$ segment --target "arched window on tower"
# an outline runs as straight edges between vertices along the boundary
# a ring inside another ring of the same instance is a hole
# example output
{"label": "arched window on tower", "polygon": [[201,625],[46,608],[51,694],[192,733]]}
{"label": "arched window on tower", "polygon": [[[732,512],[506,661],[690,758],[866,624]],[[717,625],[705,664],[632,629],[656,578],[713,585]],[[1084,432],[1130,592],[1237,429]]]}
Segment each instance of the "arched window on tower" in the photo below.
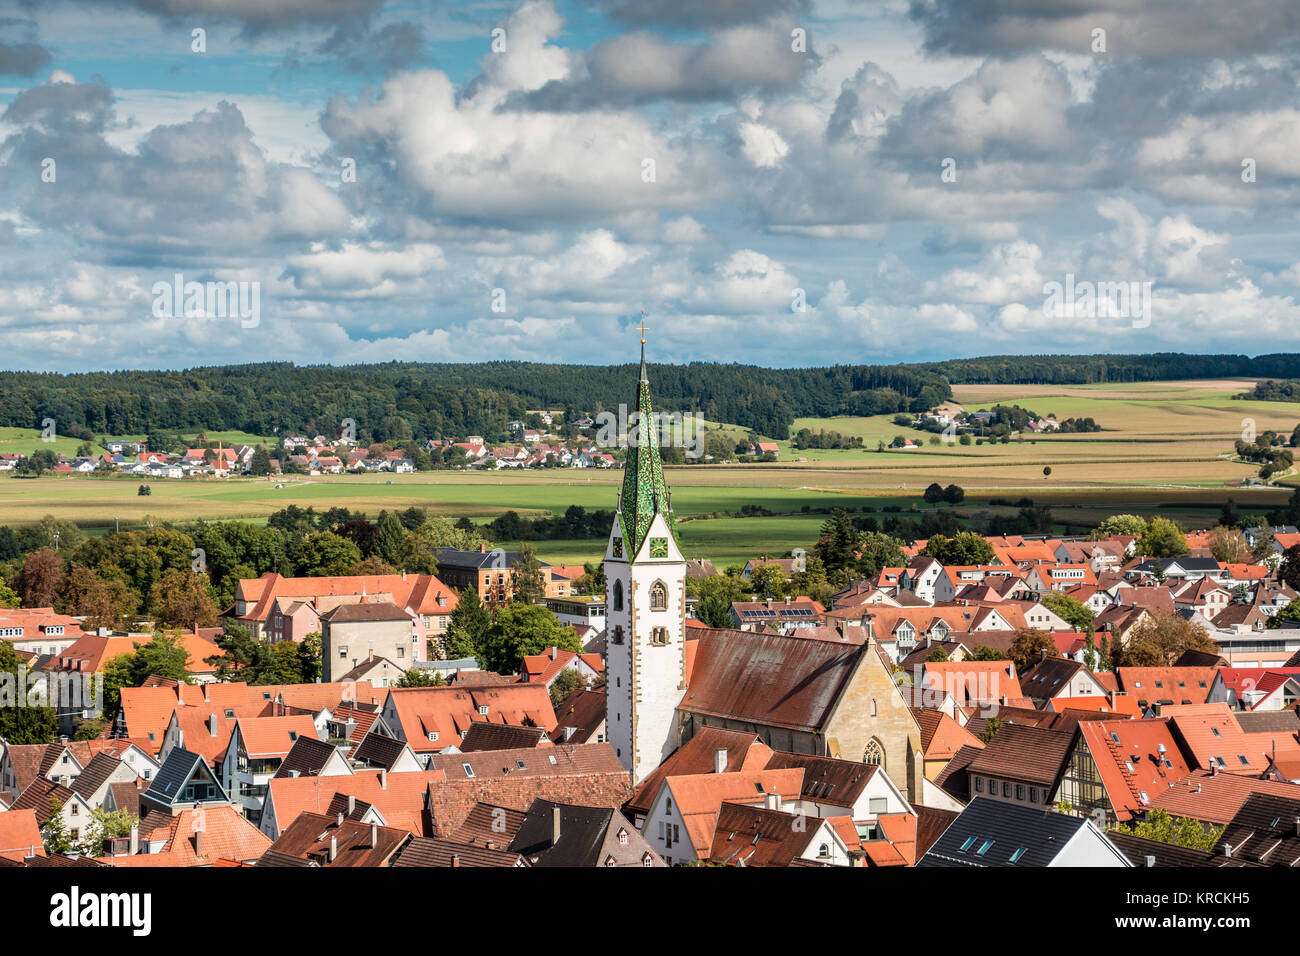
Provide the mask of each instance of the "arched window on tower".
{"label": "arched window on tower", "polygon": [[665,584],[661,581],[656,581],[651,587],[649,592],[650,602],[650,609],[653,611],[663,611],[668,609],[668,592]]}
{"label": "arched window on tower", "polygon": [[624,598],[623,587],[621,581],[616,580],[613,587],[612,610],[620,612],[624,610]]}

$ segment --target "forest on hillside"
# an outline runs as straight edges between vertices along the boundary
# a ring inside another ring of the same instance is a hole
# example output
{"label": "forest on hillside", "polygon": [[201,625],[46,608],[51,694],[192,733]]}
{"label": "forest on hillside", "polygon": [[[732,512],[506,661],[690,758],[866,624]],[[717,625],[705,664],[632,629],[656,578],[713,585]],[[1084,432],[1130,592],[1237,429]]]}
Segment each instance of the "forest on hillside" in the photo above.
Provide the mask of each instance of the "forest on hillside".
{"label": "forest on hillside", "polygon": [[[394,363],[347,366],[300,366],[281,362],[163,371],[128,370],[72,374],[0,371],[0,426],[39,428],[46,417],[55,419],[60,434],[76,437],[210,430],[240,430],[255,434],[338,434],[344,419],[353,419],[363,440],[394,442],[480,434],[490,438],[506,435],[505,422],[523,418],[526,409],[559,408],[571,419],[635,402],[636,365],[599,366],[502,361],[482,363]],[[711,363],[648,366],[656,404],[663,411],[698,412],[708,420],[739,424],[767,437],[787,439],[793,418],[919,412],[952,397],[951,384],[1080,384],[1246,376],[1300,378],[1300,355],[1168,355],[998,356],[927,363],[790,368]]]}

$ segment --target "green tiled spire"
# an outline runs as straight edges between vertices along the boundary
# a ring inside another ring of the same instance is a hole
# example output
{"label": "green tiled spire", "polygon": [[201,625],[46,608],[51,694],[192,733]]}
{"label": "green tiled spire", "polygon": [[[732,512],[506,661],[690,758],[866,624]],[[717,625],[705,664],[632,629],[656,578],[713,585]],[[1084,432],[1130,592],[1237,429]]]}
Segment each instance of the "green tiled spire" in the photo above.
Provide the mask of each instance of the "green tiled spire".
{"label": "green tiled spire", "polygon": [[625,542],[625,553],[630,560],[641,550],[655,514],[663,514],[674,537],[675,531],[659,450],[645,359],[644,314],[641,329],[641,361],[636,406],[637,413],[636,442],[629,444],[623,480],[619,514]]}

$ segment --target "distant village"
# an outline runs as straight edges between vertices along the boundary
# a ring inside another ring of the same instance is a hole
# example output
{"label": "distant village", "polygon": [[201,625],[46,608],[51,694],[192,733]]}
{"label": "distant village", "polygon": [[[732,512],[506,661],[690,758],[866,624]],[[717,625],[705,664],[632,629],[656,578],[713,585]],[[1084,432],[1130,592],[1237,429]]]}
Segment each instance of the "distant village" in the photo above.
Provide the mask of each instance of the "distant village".
{"label": "distant village", "polygon": [[[151,450],[148,440],[107,439],[100,454],[69,455],[61,453],[0,453],[0,471],[24,474],[117,474],[150,479],[218,478],[295,474],[311,476],[374,473],[405,474],[437,467],[488,470],[511,468],[620,468],[627,442],[626,433],[606,439],[590,416],[572,421],[567,440],[547,428],[561,419],[562,412],[541,410],[530,413],[543,427],[529,427],[520,419],[507,422],[510,443],[493,444],[480,435],[409,442],[395,448],[385,443],[363,444],[348,438],[332,439],[324,435],[286,435],[271,451],[247,444],[198,441],[182,451]],[[778,460],[780,445],[754,437],[695,456],[705,461]]]}

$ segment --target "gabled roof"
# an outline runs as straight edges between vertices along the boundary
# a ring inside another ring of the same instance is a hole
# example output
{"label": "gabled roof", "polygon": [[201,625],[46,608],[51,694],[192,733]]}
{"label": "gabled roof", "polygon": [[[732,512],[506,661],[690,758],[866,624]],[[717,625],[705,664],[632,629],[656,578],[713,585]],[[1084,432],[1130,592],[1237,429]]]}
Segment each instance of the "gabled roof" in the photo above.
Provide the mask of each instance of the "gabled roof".
{"label": "gabled roof", "polygon": [[[1168,715],[1176,737],[1195,768],[1205,770],[1217,769],[1222,772],[1260,774],[1268,767],[1268,750],[1276,748],[1275,739],[1245,734],[1226,703],[1168,707],[1163,713]],[[1279,756],[1300,757],[1300,746],[1293,741]]]}
{"label": "gabled roof", "polygon": [[942,834],[930,849],[916,864],[920,867],[945,867],[958,866],[1004,868],[1040,868],[1050,865],[1080,829],[1089,825],[1087,819],[977,796]]}
{"label": "gabled roof", "polygon": [[943,711],[926,709],[914,711],[914,715],[920,728],[924,760],[949,760],[963,747],[970,746],[981,750],[985,746],[980,739]]}
{"label": "gabled roof", "polygon": [[401,757],[407,750],[407,745],[401,741],[378,733],[367,733],[351,755],[353,761],[368,767],[392,770]]}
{"label": "gabled roof", "polygon": [[[532,865],[547,867],[589,867],[597,865],[606,833],[615,818],[631,830],[631,825],[617,811],[608,808],[575,806],[539,799],[532,803],[509,846],[509,850],[527,857]],[[552,842],[556,810],[560,824],[558,841]]]}
{"label": "gabled roof", "polygon": [[1300,798],[1289,798],[1263,793],[1253,793],[1246,800],[1226,828],[1216,845],[1216,849],[1231,848],[1232,858],[1273,866],[1299,866],[1300,860]]}
{"label": "gabled roof", "polygon": [[1019,682],[1024,695],[1036,700],[1045,700],[1053,697],[1066,690],[1069,683],[1081,670],[1087,671],[1082,663],[1062,657],[1048,657],[1042,659],[1020,675]]}
{"label": "gabled roof", "polygon": [[719,811],[724,801],[742,801],[764,803],[770,794],[778,794],[784,801],[798,799],[802,792],[803,770],[798,768],[704,774],[666,777],[662,785],[670,791],[676,808],[690,836],[690,842],[697,850],[701,858],[705,857],[711,844]]}
{"label": "gabled roof", "polygon": [[123,764],[120,760],[106,752],[100,752],[95,755],[71,784],[71,789],[88,801],[96,792]]}
{"label": "gabled roof", "polygon": [[292,861],[304,861],[322,867],[386,867],[398,851],[411,836],[409,831],[399,828],[366,824],[345,819],[340,825],[337,819],[314,813],[302,813],[278,837],[259,860],[259,866],[296,865]]}
{"label": "gabled roof", "polygon": [[52,801],[56,801],[65,806],[71,801],[78,800],[85,802],[69,788],[53,782],[44,777],[37,777],[26,787],[7,812],[18,810],[31,810],[35,812],[38,822],[43,824],[51,818]]}
{"label": "gabled roof", "polygon": [[423,801],[430,783],[443,781],[443,774],[418,771],[393,773],[366,769],[347,775],[324,777],[273,778],[268,785],[267,806],[274,809],[276,823],[282,831],[302,812],[328,813],[337,794],[350,795],[371,805],[387,825],[419,833],[424,832],[423,815]]}
{"label": "gabled roof", "polygon": [[579,688],[572,691],[556,708],[557,724],[549,733],[550,739],[563,743],[588,743],[606,719],[606,696],[603,690],[588,690]]}
{"label": "gabled roof", "polygon": [[274,717],[237,718],[236,724],[249,757],[256,759],[286,756],[299,738],[316,738],[316,728],[311,718],[304,715]]}
{"label": "gabled roof", "polygon": [[1174,738],[1168,718],[1101,721],[1079,723],[1079,731],[1092,757],[1117,819],[1124,821],[1147,811],[1170,785],[1188,774],[1190,770]]}
{"label": "gabled roof", "polygon": [[[100,859],[115,866],[131,865],[131,861],[145,860],[154,855],[166,861],[158,864],[168,866],[195,866],[212,865],[221,859],[242,862],[258,860],[272,842],[229,803],[214,803],[198,808],[186,808],[169,817],[150,812],[141,823],[141,842],[163,842],[161,852],[140,857],[125,856]],[[149,866],[149,861],[134,864]],[[157,821],[159,826],[150,826]]]}
{"label": "gabled roof", "polygon": [[1217,669],[1212,667],[1118,667],[1115,671],[1120,690],[1136,698],[1143,707],[1153,703],[1200,704],[1207,702],[1215,681]]}
{"label": "gabled roof", "polygon": [[145,793],[145,798],[165,806],[174,806],[178,801],[183,788],[195,775],[202,775],[212,783],[217,791],[211,802],[228,802],[228,798],[215,774],[200,755],[177,746],[171,751]]}
{"label": "gabled roof", "polygon": [[467,728],[462,736],[462,741],[459,749],[465,753],[490,750],[507,750],[539,747],[548,742],[546,729],[536,726],[520,726],[492,723],[485,721],[476,721]]}
{"label": "gabled roof", "polygon": [[1010,779],[1052,788],[1059,779],[1069,757],[1074,737],[1072,733],[1007,722],[1002,725],[968,766],[969,773]]}
{"label": "gabled roof", "polygon": [[1153,797],[1151,807],[1165,810],[1172,815],[1193,818],[1215,825],[1223,825],[1231,821],[1248,797],[1255,792],[1285,797],[1293,795],[1300,791],[1294,784],[1234,774],[1216,773],[1208,771],[1193,771]]}
{"label": "gabled roof", "polygon": [[818,732],[825,726],[865,647],[775,634],[727,629],[688,628],[688,636],[698,640],[690,683],[678,708],[684,711],[809,732]]}
{"label": "gabled roof", "polygon": [[[556,721],[548,690],[543,684],[493,684],[476,687],[449,686],[445,687],[390,688],[385,710],[390,704],[395,711],[403,735],[416,752],[437,752],[451,746],[459,747],[464,733],[474,721],[484,721],[517,725],[531,724],[543,728],[554,726]],[[429,733],[437,733],[437,740],[430,740]]]}
{"label": "gabled roof", "polygon": [[498,849],[507,847],[523,822],[527,811],[504,807],[478,801],[456,831],[448,837],[454,843],[471,844]]}
{"label": "gabled roof", "polygon": [[775,752],[755,734],[706,726],[670,755],[638,785],[636,792],[626,806],[628,812],[648,813],[663,780],[667,776],[685,776],[714,773],[718,751],[725,751],[725,772],[756,771],[765,768]]}
{"label": "gabled roof", "polygon": [[1107,830],[1107,837],[1136,868],[1151,865],[1158,867],[1207,867],[1216,865],[1214,854],[1210,851],[1190,848],[1162,841],[1140,837],[1121,829]]}
{"label": "gabled roof", "polygon": [[707,857],[711,862],[729,865],[758,866],[790,866],[795,859],[805,856],[812,840],[818,836],[823,819],[814,817],[802,818],[802,828],[793,827],[790,812],[729,802],[724,802],[717,815],[716,827],[709,845]]}
{"label": "gabled roof", "polygon": [[780,751],[775,751],[765,769],[774,770],[799,768],[803,770],[803,776],[801,796],[806,800],[849,808],[853,807],[870,781],[880,769],[878,765],[818,756]]}
{"label": "gabled roof", "polygon": [[308,776],[316,776],[323,770],[331,758],[338,750],[328,742],[320,740],[313,735],[299,735],[283,760],[273,777]]}
{"label": "gabled roof", "polygon": [[45,857],[45,852],[35,809],[12,809],[0,813],[0,858],[20,862],[30,856]]}
{"label": "gabled roof", "polygon": [[503,849],[470,845],[458,842],[416,836],[401,851],[393,866],[398,867],[520,867],[529,865],[526,859],[519,854]]}

